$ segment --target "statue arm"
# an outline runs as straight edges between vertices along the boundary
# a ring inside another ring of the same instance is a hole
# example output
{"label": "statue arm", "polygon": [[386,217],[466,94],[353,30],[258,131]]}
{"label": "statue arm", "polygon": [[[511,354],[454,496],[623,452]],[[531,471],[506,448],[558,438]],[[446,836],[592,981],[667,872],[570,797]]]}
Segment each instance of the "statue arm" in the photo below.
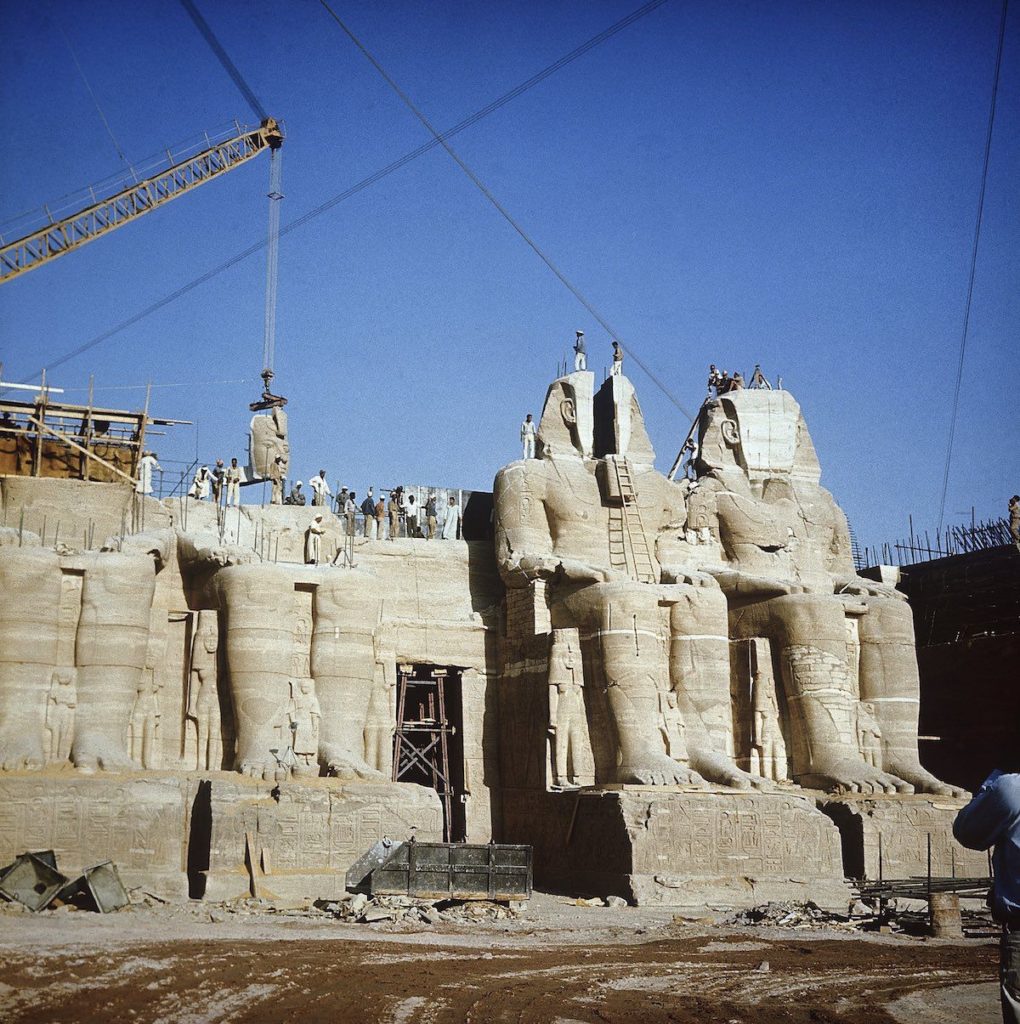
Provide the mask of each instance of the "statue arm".
{"label": "statue arm", "polygon": [[792,582],[753,574],[731,568],[708,570],[728,597],[765,599],[800,592],[803,588]]}

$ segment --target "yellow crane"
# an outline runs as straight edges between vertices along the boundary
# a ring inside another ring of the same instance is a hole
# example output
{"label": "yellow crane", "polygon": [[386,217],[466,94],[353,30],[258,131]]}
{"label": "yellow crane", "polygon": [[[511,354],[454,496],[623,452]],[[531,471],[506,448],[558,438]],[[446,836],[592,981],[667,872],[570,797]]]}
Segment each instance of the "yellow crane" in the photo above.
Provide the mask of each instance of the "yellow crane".
{"label": "yellow crane", "polygon": [[285,138],[280,124],[273,117],[266,117],[257,128],[234,128],[227,137],[211,143],[195,155],[178,161],[158,173],[124,187],[104,198],[96,199],[69,216],[55,219],[23,236],[0,247],[0,284],[36,268],[122,226],[250,160],[264,150],[277,151]]}

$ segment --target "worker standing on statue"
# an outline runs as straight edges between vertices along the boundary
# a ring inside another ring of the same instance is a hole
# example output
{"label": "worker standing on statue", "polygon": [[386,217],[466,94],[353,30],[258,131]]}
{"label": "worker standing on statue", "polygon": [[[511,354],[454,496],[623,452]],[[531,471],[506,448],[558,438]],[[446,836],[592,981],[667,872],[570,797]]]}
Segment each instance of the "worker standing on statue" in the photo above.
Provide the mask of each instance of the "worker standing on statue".
{"label": "worker standing on statue", "polygon": [[312,506],[321,507],[327,505],[327,499],[333,496],[328,484],[326,470],[321,468],[318,473],[310,479],[310,485],[313,494],[312,501]]}
{"label": "worker standing on statue", "polygon": [[211,476],[212,498],[214,504],[218,505],[221,503],[225,473],[225,467],[222,459],[217,459]]}
{"label": "worker standing on statue", "polygon": [[532,414],[528,413],[521,425],[520,432],[520,437],[523,448],[523,459],[535,459],[535,443],[537,427],[533,420]]}
{"label": "worker standing on statue", "polygon": [[586,349],[584,339],[584,332],[577,329],[575,342],[573,348],[575,355],[575,371],[583,371],[587,369],[586,360]]}
{"label": "worker standing on statue", "polygon": [[1004,1024],[1020,1024],[1020,774],[1008,774],[996,769],[989,775],[967,806],[958,813],[953,826],[954,837],[966,848],[983,851],[993,846],[994,882],[989,898],[992,915],[1002,927],[1000,946],[1000,1001]]}
{"label": "worker standing on statue", "polygon": [[226,483],[226,506],[239,505],[239,486],[241,478],[241,471],[236,458],[231,458],[231,464],[226,469],[224,478]]}
{"label": "worker standing on statue", "polygon": [[624,354],[619,342],[614,339],[612,343],[613,349],[613,357],[611,375],[622,375],[622,367]]}

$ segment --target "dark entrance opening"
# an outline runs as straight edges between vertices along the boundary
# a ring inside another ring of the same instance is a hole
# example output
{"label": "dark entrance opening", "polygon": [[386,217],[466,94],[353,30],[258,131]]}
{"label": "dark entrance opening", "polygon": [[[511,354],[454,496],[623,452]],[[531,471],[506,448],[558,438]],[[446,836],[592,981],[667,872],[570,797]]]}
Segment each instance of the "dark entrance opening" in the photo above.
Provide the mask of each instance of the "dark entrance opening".
{"label": "dark entrance opening", "polygon": [[392,780],[413,783],[433,788],[439,796],[444,816],[444,842],[463,842],[466,837],[466,819],[464,801],[464,767],[462,725],[462,692],[460,671],[456,668],[402,663],[397,666],[397,701]]}

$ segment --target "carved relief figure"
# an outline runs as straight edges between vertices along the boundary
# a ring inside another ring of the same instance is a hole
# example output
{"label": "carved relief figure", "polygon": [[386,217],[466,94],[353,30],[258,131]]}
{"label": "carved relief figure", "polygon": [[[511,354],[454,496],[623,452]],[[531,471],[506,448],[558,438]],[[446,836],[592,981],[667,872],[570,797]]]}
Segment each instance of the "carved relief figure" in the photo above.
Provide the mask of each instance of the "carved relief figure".
{"label": "carved relief figure", "polygon": [[553,629],[549,665],[549,728],[553,751],[553,782],[557,787],[578,786],[586,732],[586,716],[583,685],[583,675],[577,631],[572,629]]}
{"label": "carved relief figure", "polygon": [[[699,784],[701,773],[716,782],[744,787],[761,783],[733,764],[726,602],[712,577],[682,566],[660,566],[656,556],[656,538],[667,526],[679,530],[686,518],[683,499],[686,485],[672,484],[652,468],[654,456],[630,381],[615,375],[593,397],[593,374],[577,371],[555,381],[549,389],[539,429],[538,458],[510,464],[498,473],[495,484],[497,562],[504,582],[510,589],[525,587],[538,578],[549,583],[553,627],[578,628],[604,681],[616,763],[597,765],[597,780],[652,784]],[[659,726],[659,681],[670,678],[687,730],[689,767],[667,755]],[[685,632],[693,637],[689,644],[671,647],[668,667],[663,656],[667,634],[675,641]]]}
{"label": "carved relief figure", "polygon": [[45,723],[48,735],[47,758],[48,763],[62,763],[69,760],[73,735],[75,711],[77,700],[74,668],[57,668],[51,675],[51,685],[47,702]]}
{"label": "carved relief figure", "polygon": [[388,778],[392,771],[393,740],[395,722],[396,657],[382,658],[377,653],[374,680],[366,716],[364,739],[366,763]]}
{"label": "carved relief figure", "polygon": [[686,729],[680,709],[677,694],[672,688],[664,692],[660,692],[659,700],[660,706],[660,729],[667,753],[670,757],[679,762],[687,762],[689,758],[687,750],[685,734]]}
{"label": "carved relief figure", "polygon": [[867,764],[881,770],[883,765],[882,748],[882,734],[874,713],[874,705],[869,702],[858,702],[856,723],[857,741],[862,756]]}
{"label": "carved relief figure", "polygon": [[788,769],[786,747],[781,727],[774,679],[770,665],[759,663],[753,677],[752,692],[753,718],[751,759],[753,772],[780,783],[788,778]]}
{"label": "carved relief figure", "polygon": [[313,681],[307,677],[292,684],[292,694],[288,717],[292,738],[292,744],[295,760],[294,771],[295,775],[318,775],[318,756],[321,713],[319,703],[315,695]]}
{"label": "carved relief figure", "polygon": [[[710,568],[727,594],[732,632],[738,637],[766,636],[779,656],[791,718],[791,759],[794,778],[803,785],[835,791],[962,793],[936,779],[920,765],[917,743],[919,689],[911,613],[902,596],[891,587],[860,578],[853,572],[847,522],[830,494],[819,485],[820,467],[798,405],[787,392],[744,389],[705,403],[700,420],[699,487],[714,491],[725,563]],[[855,732],[856,701],[848,665],[846,614],[858,617],[860,696],[874,705],[881,732],[884,770],[864,761]]]}
{"label": "carved relief figure", "polygon": [[146,769],[154,769],[160,767],[159,734],[160,711],[158,695],[159,687],[151,672],[145,671],[142,678],[142,684],[137,693],[129,724],[129,749],[132,759]]}
{"label": "carved relief figure", "polygon": [[190,677],[186,722],[185,760],[188,767],[203,770],[218,770],[222,764],[222,735],[221,712],[217,684],[218,625],[214,612],[199,612],[197,627],[192,646]]}

